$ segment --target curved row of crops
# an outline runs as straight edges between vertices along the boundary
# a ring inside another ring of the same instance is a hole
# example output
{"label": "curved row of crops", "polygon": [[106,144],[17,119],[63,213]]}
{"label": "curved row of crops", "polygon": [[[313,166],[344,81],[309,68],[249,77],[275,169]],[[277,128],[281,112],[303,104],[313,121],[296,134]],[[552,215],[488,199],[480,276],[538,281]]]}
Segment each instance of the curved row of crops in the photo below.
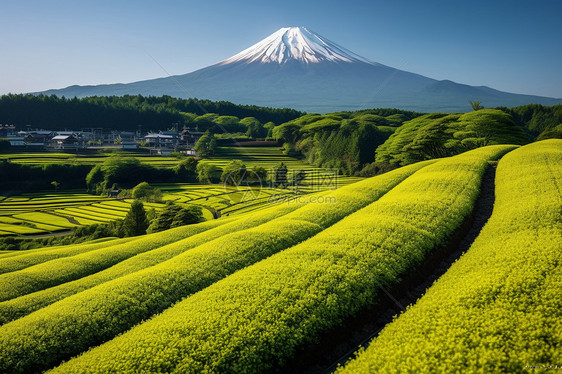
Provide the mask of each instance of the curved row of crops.
{"label": "curved row of crops", "polygon": [[[98,238],[100,239],[91,240],[85,243],[77,244],[71,244],[61,245],[42,247],[24,250],[7,250],[0,254],[0,258],[1,260],[9,258],[14,257],[31,254],[31,253],[35,254],[43,252],[47,252],[53,250],[61,250],[71,248],[73,248],[78,245],[93,245],[91,244],[109,245],[113,242],[117,243],[124,238],[110,237]],[[127,238],[126,239],[132,240],[135,238]]]}
{"label": "curved row of crops", "polygon": [[0,274],[16,271],[51,260],[59,258],[71,256],[114,245],[121,244],[137,239],[132,237],[130,238],[114,239],[109,241],[91,242],[79,244],[51,247],[22,251],[16,251],[10,256],[0,257]]}
{"label": "curved row of crops", "polygon": [[[16,271],[11,272],[0,275],[0,302],[80,278],[115,265],[119,262],[136,255],[182,239],[204,231],[222,224],[224,222],[220,221],[210,221],[144,236],[131,241],[125,241],[115,245],[106,246],[90,251],[72,256],[63,257],[54,259]],[[33,258],[41,254],[29,254]],[[4,260],[0,259],[0,262],[9,261],[9,259]]]}
{"label": "curved row of crops", "polygon": [[562,300],[559,295],[562,288],[562,168],[562,140],[549,140],[525,146],[506,155],[499,163],[496,176],[496,201],[492,216],[467,253],[440,278],[415,305],[386,327],[367,349],[338,373],[459,372],[532,372],[557,368],[562,361]]}
{"label": "curved row of crops", "polygon": [[[270,211],[289,213],[272,220],[272,214],[258,213],[247,218],[256,222],[258,217],[267,217],[262,225],[237,232],[231,228],[232,233],[216,238],[206,235],[212,230],[198,235],[203,241],[199,245],[155,266],[127,275],[67,298],[0,327],[0,344],[4,351],[0,358],[0,369],[12,372],[38,370],[57,363],[61,360],[111,338],[187,296],[204,288],[238,270],[309,238],[348,215],[376,200],[413,173],[434,162],[430,161],[410,166],[330,192],[330,200],[324,203],[308,204],[307,199],[275,207]],[[214,230],[236,225],[242,226],[241,220]],[[325,193],[319,196],[329,197]]]}
{"label": "curved row of crops", "polygon": [[[135,246],[153,246],[157,248],[140,253],[116,264],[104,270],[96,272],[90,275],[86,274],[81,278],[8,300],[0,302],[0,325],[26,315],[64,298],[106,282],[135,272],[163,262],[187,250],[224,235],[257,226],[295,210],[307,203],[307,199],[287,205],[282,205],[266,209],[259,213],[237,220],[230,218],[206,222],[191,226],[177,228],[158,233],[144,236],[129,244],[130,249],[134,250]],[[159,238],[165,238],[167,245],[156,247],[163,242],[154,243],[152,238],[155,234]],[[200,225],[208,229],[192,236],[194,227],[199,229]],[[111,256],[111,249],[103,252]]]}
{"label": "curved row of crops", "polygon": [[[480,149],[439,161],[420,170],[390,191],[379,200],[352,214],[308,240],[238,272],[187,298],[161,314],[118,337],[58,367],[55,372],[107,373],[112,372],[168,372],[189,373],[212,372],[265,372],[290,357],[295,350],[361,309],[375,302],[379,288],[397,283],[401,275],[413,268],[435,247],[445,243],[448,238],[470,213],[479,191],[480,182],[489,160],[496,159],[514,147],[508,146],[494,146]],[[25,325],[3,331],[2,347],[10,347],[3,360],[2,367],[14,370],[14,364],[25,365],[26,357],[51,354],[46,341],[32,342],[45,336],[46,331],[33,335],[25,330],[31,319]],[[32,329],[41,328],[40,322],[34,322]],[[16,326],[21,319],[3,327]],[[17,353],[28,349],[27,356]]]}

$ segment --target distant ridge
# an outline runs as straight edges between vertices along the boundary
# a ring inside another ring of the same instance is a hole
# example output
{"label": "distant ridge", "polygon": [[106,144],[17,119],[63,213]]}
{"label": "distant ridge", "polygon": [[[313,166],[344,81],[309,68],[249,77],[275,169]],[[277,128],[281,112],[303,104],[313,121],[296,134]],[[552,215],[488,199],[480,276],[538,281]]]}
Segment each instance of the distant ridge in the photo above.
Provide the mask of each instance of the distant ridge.
{"label": "distant ridge", "polygon": [[165,95],[184,98],[194,97],[215,100],[226,100],[241,104],[251,104],[274,107],[289,107],[300,110],[325,113],[342,110],[353,110],[378,107],[390,107],[425,112],[464,112],[471,109],[467,100],[480,100],[485,107],[505,106],[509,107],[534,103],[546,105],[562,104],[562,99],[507,93],[484,86],[470,86],[446,80],[440,81],[367,60],[304,27],[287,27],[277,31],[261,41],[235,55],[216,64],[187,74],[123,84],[109,84],[90,86],[72,86],[39,93],[70,97],[101,96],[136,94],[160,96]]}

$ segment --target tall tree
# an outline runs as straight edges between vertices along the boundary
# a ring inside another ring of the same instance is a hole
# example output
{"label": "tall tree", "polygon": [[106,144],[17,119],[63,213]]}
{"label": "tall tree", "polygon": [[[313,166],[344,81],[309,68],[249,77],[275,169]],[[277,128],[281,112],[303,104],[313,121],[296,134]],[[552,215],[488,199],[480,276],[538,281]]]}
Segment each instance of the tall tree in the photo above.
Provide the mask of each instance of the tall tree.
{"label": "tall tree", "polygon": [[131,207],[124,220],[123,225],[123,229],[125,232],[126,236],[136,236],[146,234],[146,231],[149,225],[144,207],[142,202],[136,199],[131,205]]}
{"label": "tall tree", "polygon": [[190,224],[194,224],[203,221],[203,216],[201,207],[193,205],[186,208],[182,208],[179,212],[177,212],[172,221],[170,227],[171,228],[187,225]]}
{"label": "tall tree", "polygon": [[246,176],[246,166],[239,160],[234,160],[226,165],[221,176],[221,182],[226,183],[224,184],[236,186],[240,185],[243,180]]}
{"label": "tall tree", "polygon": [[287,177],[288,171],[287,166],[283,163],[278,164],[274,169],[273,178],[274,186],[279,188],[283,188],[287,187],[288,183],[288,179]]}
{"label": "tall tree", "polygon": [[469,101],[469,102],[473,110],[475,111],[480,110],[485,108],[481,105],[481,104],[480,100],[475,100],[474,102],[470,100]]}
{"label": "tall tree", "polygon": [[158,215],[150,224],[148,231],[150,233],[157,232],[169,229],[176,215],[181,209],[180,205],[176,205],[173,201],[168,201],[163,209]]}
{"label": "tall tree", "polygon": [[86,177],[86,184],[89,192],[96,192],[96,187],[103,182],[104,178],[104,173],[102,170],[101,165],[95,165],[90,171]]}
{"label": "tall tree", "polygon": [[143,165],[138,158],[132,157],[112,156],[107,158],[101,166],[104,175],[105,187],[107,188],[115,184],[126,186],[133,186],[145,180],[147,176],[147,172],[150,173],[152,168],[150,165]]}
{"label": "tall tree", "polygon": [[197,178],[200,183],[206,183],[204,184],[213,183],[218,183],[221,177],[222,171],[220,168],[213,164],[199,163],[196,168],[197,172]]}
{"label": "tall tree", "polygon": [[195,182],[197,177],[197,170],[198,160],[193,157],[187,157],[179,162],[174,169],[177,179],[182,182]]}
{"label": "tall tree", "polygon": [[208,131],[199,139],[194,148],[195,152],[201,157],[208,157],[214,155],[216,149],[217,143],[214,135]]}

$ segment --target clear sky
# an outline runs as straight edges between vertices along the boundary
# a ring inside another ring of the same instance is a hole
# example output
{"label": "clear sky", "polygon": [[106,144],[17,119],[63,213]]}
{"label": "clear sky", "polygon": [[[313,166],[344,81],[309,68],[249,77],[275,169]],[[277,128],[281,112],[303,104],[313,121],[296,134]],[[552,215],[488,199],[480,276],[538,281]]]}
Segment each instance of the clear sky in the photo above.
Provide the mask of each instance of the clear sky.
{"label": "clear sky", "polygon": [[505,0],[440,1],[372,0],[368,1],[340,0],[308,1],[304,0],[260,1],[204,0],[197,1],[53,0],[0,0],[0,94],[29,92],[74,85],[128,82],[190,72],[227,58],[257,42],[284,26],[304,26],[370,60],[437,79],[447,79],[471,85],[485,85],[505,91],[562,98],[562,29],[560,25],[562,0]]}

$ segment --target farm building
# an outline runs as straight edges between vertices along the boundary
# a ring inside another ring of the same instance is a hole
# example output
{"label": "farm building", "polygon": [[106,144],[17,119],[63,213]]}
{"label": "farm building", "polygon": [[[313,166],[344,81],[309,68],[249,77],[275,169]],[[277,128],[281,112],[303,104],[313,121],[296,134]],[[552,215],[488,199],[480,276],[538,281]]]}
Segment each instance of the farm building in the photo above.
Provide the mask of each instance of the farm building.
{"label": "farm building", "polygon": [[39,130],[37,131],[32,131],[28,132],[22,131],[18,132],[18,135],[23,136],[26,147],[30,149],[45,149],[51,140],[54,135],[52,131]]}
{"label": "farm building", "polygon": [[185,145],[185,148],[193,148],[197,142],[204,134],[203,132],[192,131],[187,129],[185,129],[179,133],[180,139],[182,144]]}
{"label": "farm building", "polygon": [[146,142],[146,146],[153,148],[161,148],[174,149],[178,147],[179,143],[179,135],[170,135],[159,133],[150,133],[144,137]]}
{"label": "farm building", "polygon": [[77,138],[73,135],[57,135],[52,138],[50,143],[50,147],[54,149],[63,150],[75,150],[79,148],[79,142]]}

